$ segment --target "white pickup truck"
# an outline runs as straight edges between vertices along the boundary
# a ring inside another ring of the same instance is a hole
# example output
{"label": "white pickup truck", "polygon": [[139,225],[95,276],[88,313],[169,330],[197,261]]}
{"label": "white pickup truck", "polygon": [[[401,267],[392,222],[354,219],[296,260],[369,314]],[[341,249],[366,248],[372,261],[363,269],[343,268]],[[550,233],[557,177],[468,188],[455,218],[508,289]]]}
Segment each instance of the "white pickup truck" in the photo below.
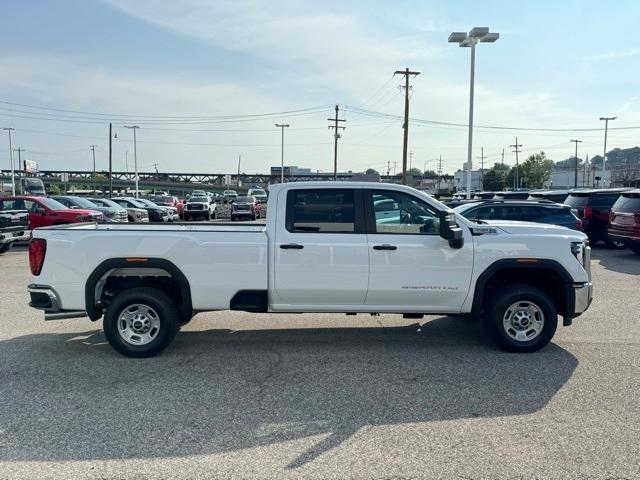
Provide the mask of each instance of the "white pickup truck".
{"label": "white pickup truck", "polygon": [[587,309],[591,301],[590,249],[585,234],[556,226],[504,221],[473,223],[422,192],[405,186],[375,183],[311,182],[276,185],[270,191],[266,225],[180,224],[76,224],[35,229],[28,253],[33,280],[29,287],[32,307],[43,310],[47,320],[87,316],[94,321],[102,318],[105,336],[116,351],[131,357],[153,356],[168,346],[180,328],[199,311],[236,310],[260,313],[287,312],[396,313],[419,319],[425,314],[469,315],[482,320],[490,337],[504,350],[527,353],[541,348],[553,338],[559,314],[566,326]]}

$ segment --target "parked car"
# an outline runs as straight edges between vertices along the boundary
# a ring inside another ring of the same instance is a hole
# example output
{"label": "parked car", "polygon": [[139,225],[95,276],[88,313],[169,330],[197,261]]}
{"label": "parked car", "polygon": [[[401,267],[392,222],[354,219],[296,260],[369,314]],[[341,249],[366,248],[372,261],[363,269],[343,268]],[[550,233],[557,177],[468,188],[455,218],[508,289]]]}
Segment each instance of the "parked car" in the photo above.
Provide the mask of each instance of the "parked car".
{"label": "parked car", "polygon": [[23,195],[34,196],[46,196],[45,186],[41,178],[27,177],[21,177],[20,180],[20,185],[22,189]]}
{"label": "parked car", "polygon": [[154,209],[163,209],[166,211],[167,221],[171,222],[175,221],[179,219],[178,211],[176,207],[172,206],[168,206],[160,205],[148,199],[142,198],[138,198],[137,200],[145,205],[146,207]]}
{"label": "parked car", "polygon": [[50,196],[54,199],[71,209],[78,209],[78,208],[98,211],[103,214],[103,221],[107,223],[115,223],[128,222],[128,218],[126,210],[120,207],[116,208],[102,206],[84,197],[68,196]]}
{"label": "parked car", "polygon": [[32,230],[39,227],[84,222],[102,222],[103,218],[103,214],[95,210],[81,209],[70,209],[59,202],[49,197],[33,196],[0,197],[0,210],[28,210],[28,229]]}
{"label": "parked car", "polygon": [[488,220],[500,220],[523,221],[556,225],[563,226],[575,230],[582,230],[582,223],[571,210],[571,207],[549,201],[543,201],[539,202],[526,200],[510,200],[498,201],[490,200],[466,204],[453,208],[457,212],[475,222],[482,222]]}
{"label": "parked car", "polygon": [[110,199],[102,198],[89,198],[90,201],[101,207],[107,208],[120,211],[124,210],[126,214],[128,222],[137,223],[145,223],[149,222],[148,212],[144,208],[127,207],[119,204]]}
{"label": "parked car", "polygon": [[528,196],[527,200],[549,200],[558,203],[564,203],[565,200],[569,192],[568,190],[541,190],[537,191],[531,191]]}
{"label": "parked car", "polygon": [[28,212],[25,210],[18,210],[10,209],[11,203],[7,201],[7,205],[1,205],[8,208],[0,209],[0,254],[8,251],[13,246],[14,242],[28,240],[30,233],[28,227]]}
{"label": "parked car", "polygon": [[205,196],[191,196],[186,203],[183,213],[185,221],[201,218],[208,221],[216,218],[216,204],[211,197]]}
{"label": "parked car", "polygon": [[154,195],[149,198],[152,202],[160,206],[175,208],[175,216],[177,213],[177,217],[174,216],[174,221],[182,217],[182,213],[184,208],[184,204],[178,197],[169,195]]}
{"label": "parked car", "polygon": [[529,197],[530,193],[528,190],[517,190],[515,191],[508,191],[496,192],[493,198],[497,200],[525,200]]}
{"label": "parked car", "polygon": [[203,190],[193,190],[190,196],[191,197],[195,196],[198,197],[207,196],[206,192]]}
{"label": "parked car", "polygon": [[601,241],[606,243],[610,247],[616,247],[621,245],[607,238],[607,232],[610,218],[611,208],[623,192],[631,189],[597,189],[571,190],[564,203],[569,205],[575,210],[578,217],[582,220],[583,226],[583,230],[587,235],[591,243],[594,244]]}
{"label": "parked car", "polygon": [[258,202],[262,204],[266,204],[268,199],[267,193],[264,189],[256,188],[252,188],[247,191],[247,196],[251,197],[251,196],[255,197]]}
{"label": "parked car", "polygon": [[148,221],[151,222],[158,223],[169,222],[169,217],[168,210],[163,207],[146,205],[145,203],[133,197],[117,197],[111,199],[116,203],[126,208],[133,208],[144,209],[148,214]]}
{"label": "parked car", "polygon": [[231,206],[230,215],[231,221],[244,218],[254,220],[261,217],[261,206],[255,197],[251,196],[237,196]]}
{"label": "parked car", "polygon": [[609,241],[614,242],[632,250],[635,254],[640,254],[640,189],[623,192],[611,208],[610,221],[608,229],[608,237]]}
{"label": "parked car", "polygon": [[223,192],[223,196],[224,200],[231,201],[236,200],[234,199],[238,197],[238,193],[234,190],[224,190]]}
{"label": "parked car", "polygon": [[[28,290],[32,307],[44,310],[46,319],[88,316],[93,321],[101,319],[106,339],[115,350],[130,357],[149,357],[164,350],[196,312],[227,310],[270,313],[306,312],[361,313],[398,313],[417,319],[426,314],[468,315],[481,318],[488,334],[504,351],[533,352],[547,345],[555,334],[560,314],[566,327],[589,307],[593,293],[590,270],[590,251],[585,234],[561,227],[520,222],[489,221],[488,225],[477,225],[422,192],[406,186],[379,183],[325,182],[288,182],[271,188],[268,209],[280,214],[271,216],[266,225],[180,225],[158,230],[145,225],[131,225],[125,230],[99,225],[36,230],[28,252],[32,278]],[[386,207],[389,199],[399,211],[394,222],[377,222],[374,198]],[[141,242],[154,246],[151,252],[141,249]]]}

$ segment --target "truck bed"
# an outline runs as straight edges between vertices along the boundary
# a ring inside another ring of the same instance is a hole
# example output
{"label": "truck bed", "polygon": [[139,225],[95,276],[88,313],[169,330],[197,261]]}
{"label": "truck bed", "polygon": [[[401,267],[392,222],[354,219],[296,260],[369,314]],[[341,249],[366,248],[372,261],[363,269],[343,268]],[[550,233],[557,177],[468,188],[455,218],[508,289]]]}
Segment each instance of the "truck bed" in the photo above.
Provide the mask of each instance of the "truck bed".
{"label": "truck bed", "polygon": [[81,223],[35,229],[33,236],[47,240],[46,262],[38,279],[38,284],[55,285],[65,310],[85,310],[85,281],[100,264],[109,259],[146,258],[157,258],[166,260],[178,266],[189,282],[194,310],[211,310],[228,309],[230,300],[239,290],[267,290],[268,275],[267,264],[268,241],[264,226],[258,225],[178,223],[174,224],[108,224]]}

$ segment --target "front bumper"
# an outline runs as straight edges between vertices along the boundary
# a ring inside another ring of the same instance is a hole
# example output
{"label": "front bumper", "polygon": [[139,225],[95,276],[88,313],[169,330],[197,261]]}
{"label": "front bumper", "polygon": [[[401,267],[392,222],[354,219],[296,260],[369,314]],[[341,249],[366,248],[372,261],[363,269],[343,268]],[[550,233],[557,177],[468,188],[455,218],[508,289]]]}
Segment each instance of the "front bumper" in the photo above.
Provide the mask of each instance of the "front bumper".
{"label": "front bumper", "polygon": [[24,227],[10,227],[3,230],[0,234],[0,244],[15,242],[23,241],[27,241],[30,239],[31,233],[29,230]]}
{"label": "front bumper", "polygon": [[593,298],[593,286],[592,282],[590,282],[580,285],[574,285],[574,317],[579,315],[583,313],[587,310],[591,303]]}

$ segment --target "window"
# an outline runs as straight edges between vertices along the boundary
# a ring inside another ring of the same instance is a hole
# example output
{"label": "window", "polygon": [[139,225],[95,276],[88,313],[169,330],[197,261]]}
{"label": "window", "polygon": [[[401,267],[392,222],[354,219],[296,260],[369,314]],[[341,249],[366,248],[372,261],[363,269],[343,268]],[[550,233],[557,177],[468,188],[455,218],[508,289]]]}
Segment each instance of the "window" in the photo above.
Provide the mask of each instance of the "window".
{"label": "window", "polygon": [[371,198],[375,220],[376,233],[411,234],[439,234],[439,215],[424,202],[408,194],[390,191],[372,191]]}
{"label": "window", "polygon": [[501,206],[490,205],[488,206],[481,207],[469,213],[469,215],[465,214],[464,216],[473,220],[485,220],[500,219]]}
{"label": "window", "polygon": [[288,193],[287,204],[287,231],[294,232],[337,233],[354,233],[355,231],[354,191],[347,189],[310,189],[308,190],[293,190]]}

